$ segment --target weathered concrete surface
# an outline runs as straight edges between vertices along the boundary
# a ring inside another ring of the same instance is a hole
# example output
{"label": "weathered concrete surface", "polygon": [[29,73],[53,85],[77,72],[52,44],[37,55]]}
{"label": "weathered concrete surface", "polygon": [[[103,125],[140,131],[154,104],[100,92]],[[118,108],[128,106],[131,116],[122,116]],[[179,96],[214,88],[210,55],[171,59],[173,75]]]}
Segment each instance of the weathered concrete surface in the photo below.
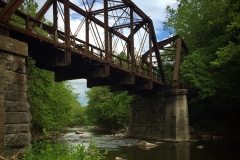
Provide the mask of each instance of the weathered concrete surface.
{"label": "weathered concrete surface", "polygon": [[132,103],[131,107],[130,126],[129,131],[130,136],[136,137],[147,138],[159,139],[168,140],[187,140],[190,138],[189,131],[188,109],[187,98],[187,90],[181,89],[176,89],[178,90],[173,90],[166,92],[163,94],[159,94],[143,97],[135,97],[135,99]]}
{"label": "weathered concrete surface", "polygon": [[165,137],[165,107],[163,99],[163,97],[159,95],[150,95],[152,96],[139,97],[135,97],[134,101],[132,102],[131,109],[130,123],[129,132],[130,136],[143,138],[147,138],[164,139]]}
{"label": "weathered concrete surface", "polygon": [[27,69],[26,62],[26,58],[28,55],[28,48],[27,44],[13,39],[8,37],[2,36],[0,34],[0,152],[6,149],[10,149],[14,150],[23,148],[30,144],[31,139],[30,128],[30,107],[27,101],[27,97],[26,93],[27,89],[27,78],[26,73]]}
{"label": "weathered concrete surface", "polygon": [[165,139],[182,140],[186,140],[190,138],[189,125],[188,111],[187,94],[187,90],[185,89],[176,89],[165,93],[166,111],[166,116],[165,120],[166,124],[166,135]]}

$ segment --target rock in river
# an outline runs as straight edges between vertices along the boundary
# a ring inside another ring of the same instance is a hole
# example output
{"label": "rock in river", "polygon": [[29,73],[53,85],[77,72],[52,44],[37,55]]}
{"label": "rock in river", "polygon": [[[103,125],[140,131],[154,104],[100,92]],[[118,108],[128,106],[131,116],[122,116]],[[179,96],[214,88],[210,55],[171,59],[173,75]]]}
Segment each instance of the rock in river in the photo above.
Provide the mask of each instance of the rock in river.
{"label": "rock in river", "polygon": [[76,131],[76,134],[84,134],[84,133],[80,131]]}
{"label": "rock in river", "polygon": [[81,134],[79,138],[91,138],[93,136],[86,134],[82,134],[82,136]]}

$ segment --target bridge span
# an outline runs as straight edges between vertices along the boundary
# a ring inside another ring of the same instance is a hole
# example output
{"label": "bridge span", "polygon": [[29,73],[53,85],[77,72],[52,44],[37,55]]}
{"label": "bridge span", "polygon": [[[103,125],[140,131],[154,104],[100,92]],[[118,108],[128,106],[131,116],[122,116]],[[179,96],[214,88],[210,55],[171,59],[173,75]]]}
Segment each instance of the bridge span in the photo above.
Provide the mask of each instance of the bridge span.
{"label": "bridge span", "polygon": [[[86,1],[80,6],[75,5],[69,0],[47,0],[34,18],[18,10],[23,0],[18,0],[7,3],[0,1],[1,13],[1,27],[4,34],[15,39],[28,43],[29,56],[34,58],[38,67],[54,71],[56,76],[56,81],[79,79],[83,78],[87,79],[87,86],[89,87],[109,85],[113,91],[120,90],[127,90],[134,93],[142,93],[147,91],[154,92],[159,92],[162,85],[169,85],[166,80],[164,72],[162,57],[160,50],[164,53],[165,49],[169,48],[173,50],[172,54],[174,55],[173,64],[175,62],[173,79],[169,83],[177,86],[179,66],[183,56],[188,53],[187,47],[183,41],[179,36],[175,36],[160,42],[157,41],[152,20],[144,13],[130,0],[123,0],[119,1],[109,0],[94,1],[96,0]],[[79,19],[79,25],[74,33],[70,23],[71,16]],[[47,22],[42,20],[48,10],[52,13],[53,21]],[[61,21],[64,25],[64,29],[60,29]]]}
{"label": "bridge span", "polygon": [[[26,99],[26,88],[27,82],[25,81],[26,77],[27,60],[29,56],[35,60],[38,67],[55,72],[55,81],[78,79],[82,78],[87,79],[87,87],[102,86],[110,86],[111,91],[119,91],[126,90],[131,94],[156,94],[162,92],[165,87],[175,88],[179,87],[178,81],[179,67],[184,56],[188,53],[188,49],[182,38],[178,36],[174,36],[162,41],[158,42],[156,36],[152,20],[130,0],[82,0],[82,5],[77,5],[68,0],[45,0],[45,4],[40,9],[36,15],[29,15],[19,8],[25,0],[9,0],[11,1],[0,0],[0,35],[0,49],[2,53],[0,60],[5,70],[1,71],[3,74],[4,85],[10,83],[14,86],[11,89],[0,89],[0,93],[4,96],[0,100],[0,107],[3,106],[0,127],[5,128],[0,134],[0,137],[6,138],[0,138],[0,142],[4,141],[4,145],[14,143],[20,144],[20,147],[25,145],[25,141],[17,142],[18,137],[24,137],[27,144],[29,141],[29,136],[28,131],[30,119],[27,115],[29,111],[29,105]],[[167,101],[170,109],[163,111],[173,116],[166,116],[164,123],[170,123],[164,128],[154,130],[154,135],[165,133],[172,136],[163,136],[164,138],[185,139],[189,137],[188,124],[186,96],[186,91],[177,90],[176,92],[170,92],[175,96],[180,95],[181,105],[185,106],[180,109],[181,113],[180,118],[184,124],[183,129],[179,129],[176,124],[179,119],[177,107],[179,104],[175,103],[179,98],[175,98],[174,103],[169,100]],[[171,71],[172,75],[170,79],[166,78],[164,64],[169,63],[173,66]],[[141,122],[132,116],[132,135],[137,135],[137,130],[134,130]],[[70,19],[74,19],[79,22],[79,26],[72,26]],[[8,110],[6,103],[11,103],[16,103],[14,108]],[[43,19],[47,12],[51,14],[52,20]],[[8,118],[18,112],[16,122]],[[22,126],[26,127],[24,131],[10,129]],[[11,80],[6,80],[10,74],[9,71],[16,78]],[[8,65],[9,61],[13,64],[11,69]],[[176,135],[181,132],[181,137]],[[13,88],[16,84],[18,89]],[[175,129],[168,127],[175,126]],[[17,107],[21,104],[22,108]],[[133,115],[135,116],[136,108]]]}

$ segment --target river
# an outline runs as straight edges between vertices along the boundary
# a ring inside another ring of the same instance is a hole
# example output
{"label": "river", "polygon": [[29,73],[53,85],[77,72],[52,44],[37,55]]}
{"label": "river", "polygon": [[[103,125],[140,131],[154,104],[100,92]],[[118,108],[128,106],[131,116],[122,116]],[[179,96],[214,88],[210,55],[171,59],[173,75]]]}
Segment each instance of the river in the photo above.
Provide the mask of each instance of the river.
{"label": "river", "polygon": [[[131,138],[121,137],[113,137],[102,132],[92,131],[84,131],[85,136],[90,134],[94,142],[98,145],[98,149],[103,151],[108,150],[108,155],[106,156],[106,160],[115,160],[116,157],[120,157],[124,159],[131,160],[240,160],[240,141],[231,141],[223,139],[221,140],[201,140],[197,142],[179,142],[181,143],[159,141],[153,140],[147,140]],[[66,141],[69,145],[73,145],[82,144],[88,146],[90,138],[80,138],[79,139],[80,135],[75,133],[76,130],[82,130],[78,128],[73,128],[70,132],[61,137],[60,139]],[[140,148],[137,144],[141,141],[147,141],[151,143],[155,143],[158,142],[158,146],[154,148],[146,148],[142,147]],[[203,148],[199,150],[199,146],[203,146]]]}

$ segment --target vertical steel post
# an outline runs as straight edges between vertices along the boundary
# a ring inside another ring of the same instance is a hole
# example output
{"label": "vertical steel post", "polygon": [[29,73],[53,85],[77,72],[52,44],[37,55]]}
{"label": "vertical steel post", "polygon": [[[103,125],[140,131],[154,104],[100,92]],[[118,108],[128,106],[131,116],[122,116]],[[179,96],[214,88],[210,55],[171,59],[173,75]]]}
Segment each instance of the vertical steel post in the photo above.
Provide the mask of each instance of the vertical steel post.
{"label": "vertical steel post", "polygon": [[109,32],[109,52],[111,56],[113,55],[112,46],[112,34],[113,33]]}
{"label": "vertical steel post", "polygon": [[129,67],[130,61],[129,63],[130,57],[129,59],[130,55],[129,57],[130,53],[130,39],[128,39],[127,43],[126,41],[127,45],[127,68],[129,68]]}
{"label": "vertical steel post", "polygon": [[88,47],[89,41],[89,20],[87,16],[85,21],[86,35],[86,39],[85,50],[88,51],[89,51],[89,45]]}
{"label": "vertical steel post", "polygon": [[53,27],[56,29],[58,29],[58,15],[57,4],[57,0],[54,0],[53,5]]}
{"label": "vertical steel post", "polygon": [[134,9],[130,8],[130,47],[131,61],[131,68],[133,72],[134,66],[134,35],[133,24],[134,26],[133,21],[134,23],[133,18],[133,10]]}
{"label": "vertical steel post", "polygon": [[70,44],[71,46],[70,41],[70,4],[69,0],[64,0],[64,19],[65,35],[65,43],[66,47],[65,54],[65,63],[66,65],[70,65],[71,63],[71,55],[70,46],[71,48]]}
{"label": "vertical steel post", "polygon": [[109,32],[108,29],[108,0],[104,0],[104,30],[105,46],[105,58],[108,62],[109,60],[109,47],[108,43],[109,45],[109,41],[108,37],[109,39],[108,32]]}
{"label": "vertical steel post", "polygon": [[149,66],[148,67],[149,71],[149,75],[152,79],[152,52],[153,54],[152,49],[152,34],[153,34],[152,30],[152,26],[151,25],[153,24],[149,23],[149,54],[150,52],[149,57]]}
{"label": "vertical steel post", "polygon": [[58,15],[57,4],[57,0],[54,0],[53,5],[53,27],[55,28],[54,39],[57,43],[58,40],[58,32],[57,34],[58,26]]}
{"label": "vertical steel post", "polygon": [[173,87],[177,87],[179,86],[178,79],[179,71],[181,56],[182,40],[183,39],[179,38],[175,41],[177,41],[176,53],[175,58],[174,70],[173,75],[173,80],[172,85]]}

